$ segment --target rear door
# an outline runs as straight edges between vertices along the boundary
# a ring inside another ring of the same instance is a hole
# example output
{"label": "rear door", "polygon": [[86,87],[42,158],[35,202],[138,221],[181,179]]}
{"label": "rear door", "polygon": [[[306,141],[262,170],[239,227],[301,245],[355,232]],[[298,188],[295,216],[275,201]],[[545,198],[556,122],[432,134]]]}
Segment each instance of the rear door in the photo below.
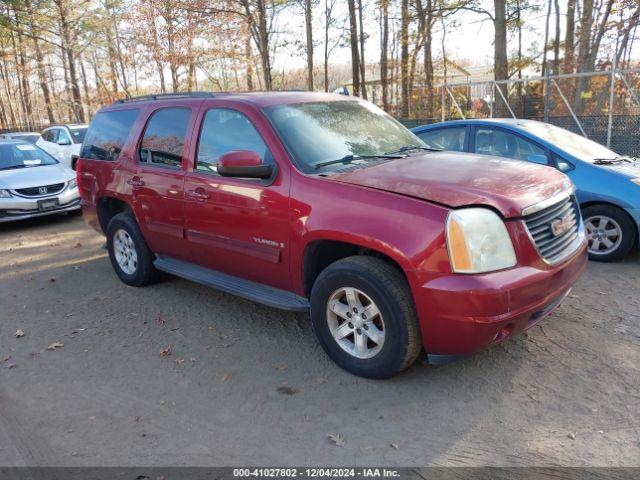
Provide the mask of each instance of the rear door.
{"label": "rear door", "polygon": [[[195,163],[185,176],[185,235],[192,261],[222,272],[282,289],[290,288],[289,263],[289,171],[286,158],[276,158],[284,152],[277,138],[260,113],[242,105],[214,102],[202,110],[198,120],[199,133],[194,151]],[[223,154],[235,150],[251,150],[257,152],[264,162],[277,165],[277,175],[271,180],[249,179],[222,177],[217,172],[217,162]]]}
{"label": "rear door", "polygon": [[131,191],[135,212],[146,240],[154,253],[167,255],[184,260],[185,254],[183,233],[184,213],[184,169],[186,165],[185,157],[188,145],[188,139],[192,126],[194,111],[190,104],[161,107],[154,110],[149,117],[137,146],[132,164],[133,168],[125,180],[126,188]]}

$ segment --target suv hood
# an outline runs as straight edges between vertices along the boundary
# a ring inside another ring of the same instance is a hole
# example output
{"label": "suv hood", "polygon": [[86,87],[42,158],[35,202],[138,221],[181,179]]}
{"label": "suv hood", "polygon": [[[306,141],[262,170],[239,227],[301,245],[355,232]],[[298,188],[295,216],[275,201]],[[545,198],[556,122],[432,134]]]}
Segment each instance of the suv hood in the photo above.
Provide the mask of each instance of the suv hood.
{"label": "suv hood", "polygon": [[495,208],[506,218],[521,216],[523,209],[547,199],[570,187],[570,182],[566,176],[552,168],[527,162],[483,155],[449,152],[434,152],[421,154],[353,170],[331,176],[331,180],[378,189],[427,200],[451,207],[458,207],[474,205],[486,205]]}
{"label": "suv hood", "polygon": [[76,177],[74,171],[59,164],[5,170],[0,170],[0,189],[8,189],[12,190],[22,188],[26,188],[49,185],[66,182]]}

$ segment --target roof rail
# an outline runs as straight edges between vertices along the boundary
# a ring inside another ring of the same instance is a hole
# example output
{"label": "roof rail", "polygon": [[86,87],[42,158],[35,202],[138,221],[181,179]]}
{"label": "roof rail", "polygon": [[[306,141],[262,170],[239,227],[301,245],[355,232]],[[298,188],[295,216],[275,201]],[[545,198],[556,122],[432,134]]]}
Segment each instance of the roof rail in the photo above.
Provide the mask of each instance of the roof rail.
{"label": "roof rail", "polygon": [[162,99],[181,98],[185,97],[192,98],[211,98],[215,96],[212,92],[198,91],[196,92],[178,92],[174,93],[154,94],[133,97],[129,97],[124,99],[119,99],[113,102],[113,104],[119,104],[131,102],[154,100]]}

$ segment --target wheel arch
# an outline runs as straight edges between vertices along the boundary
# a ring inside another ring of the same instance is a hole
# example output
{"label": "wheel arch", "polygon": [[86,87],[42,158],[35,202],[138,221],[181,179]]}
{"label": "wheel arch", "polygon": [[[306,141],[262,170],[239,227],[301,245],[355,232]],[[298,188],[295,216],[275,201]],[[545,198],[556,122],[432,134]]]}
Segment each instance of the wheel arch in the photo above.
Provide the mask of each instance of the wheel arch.
{"label": "wheel arch", "polygon": [[615,208],[623,213],[631,222],[633,226],[634,230],[634,244],[632,248],[634,248],[640,245],[640,230],[638,225],[634,218],[621,206],[611,202],[602,200],[590,200],[580,204],[581,213],[586,208],[594,206],[599,206],[601,205],[613,208]]}
{"label": "wheel arch", "polygon": [[390,248],[385,248],[379,245],[374,245],[360,239],[339,239],[329,236],[310,239],[303,248],[301,276],[303,293],[308,297],[315,281],[322,271],[335,262],[344,258],[356,255],[372,256],[383,260],[398,270],[410,285],[406,272],[410,269],[408,260],[400,255],[389,252]]}
{"label": "wheel arch", "polygon": [[114,216],[120,213],[126,212],[130,213],[135,217],[134,211],[130,204],[123,200],[112,196],[101,196],[96,203],[96,207],[99,223],[103,233],[106,233],[109,222]]}

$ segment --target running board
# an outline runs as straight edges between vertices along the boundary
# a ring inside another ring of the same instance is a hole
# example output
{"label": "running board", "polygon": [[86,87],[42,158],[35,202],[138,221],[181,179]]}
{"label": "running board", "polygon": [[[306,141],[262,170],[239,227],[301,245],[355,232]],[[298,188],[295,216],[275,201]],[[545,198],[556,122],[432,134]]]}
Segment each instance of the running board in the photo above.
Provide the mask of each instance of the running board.
{"label": "running board", "polygon": [[153,264],[157,269],[219,290],[228,293],[253,301],[267,305],[278,309],[305,312],[309,311],[309,303],[307,299],[301,296],[279,289],[243,279],[206,268],[187,262],[164,256],[156,259]]}

